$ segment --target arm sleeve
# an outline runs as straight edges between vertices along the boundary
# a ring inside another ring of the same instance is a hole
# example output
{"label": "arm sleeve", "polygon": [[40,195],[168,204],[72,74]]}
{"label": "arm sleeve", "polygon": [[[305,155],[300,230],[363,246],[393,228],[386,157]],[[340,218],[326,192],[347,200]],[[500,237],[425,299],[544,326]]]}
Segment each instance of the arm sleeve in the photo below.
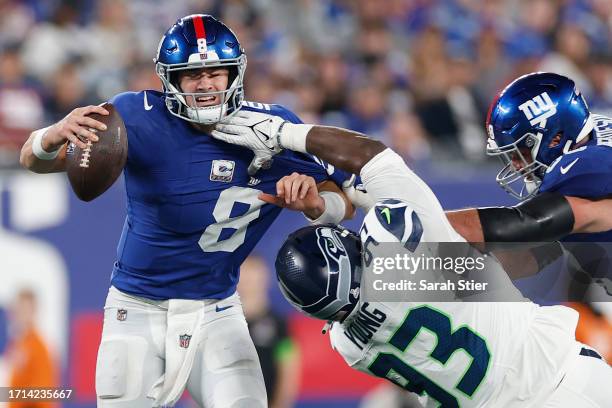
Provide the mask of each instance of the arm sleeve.
{"label": "arm sleeve", "polygon": [[[108,101],[113,104],[119,113],[123,121],[127,131],[128,137],[128,160],[125,166],[127,166],[133,163],[139,163],[141,166],[145,159],[139,152],[147,151],[149,149],[143,148],[143,140],[139,137],[140,133],[138,128],[135,124],[133,118],[135,115],[133,114],[135,101],[138,97],[136,93],[132,92],[126,92],[115,95]],[[142,101],[140,101],[142,107]]]}

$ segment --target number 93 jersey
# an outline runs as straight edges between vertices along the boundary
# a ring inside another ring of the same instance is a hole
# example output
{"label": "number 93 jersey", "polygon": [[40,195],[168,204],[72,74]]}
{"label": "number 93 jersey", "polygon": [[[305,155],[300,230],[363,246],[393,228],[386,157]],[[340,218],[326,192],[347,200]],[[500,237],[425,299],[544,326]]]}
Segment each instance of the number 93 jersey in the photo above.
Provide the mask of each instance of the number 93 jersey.
{"label": "number 93 jersey", "polygon": [[[156,300],[175,299],[220,299],[228,297],[235,291],[240,265],[278,215],[281,209],[257,199],[261,192],[276,194],[276,181],[294,172],[311,176],[318,182],[330,179],[339,185],[351,176],[309,155],[285,151],[275,157],[270,168],[261,170],[252,178],[246,173],[253,154],[250,150],[219,141],[204,133],[196,131],[189,123],[169,113],[162,92],[145,91],[138,93],[122,93],[111,100],[123,118],[128,132],[128,156],[124,172],[127,197],[127,215],[119,244],[111,284],[125,293]],[[301,123],[293,113],[277,105],[245,102],[241,108],[279,116],[291,122]]]}
{"label": "number 93 jersey", "polygon": [[[369,302],[362,301],[343,323],[333,325],[330,331],[331,346],[339,352],[350,366],[366,373],[386,379],[407,390],[420,395],[421,402],[428,407],[537,407],[547,398],[562,378],[565,368],[579,352],[579,347],[574,338],[577,316],[576,312],[563,306],[541,307],[530,302],[442,302],[432,303],[410,302]],[[401,242],[410,250],[421,242],[433,242],[440,233],[428,235],[427,227],[436,225],[432,218],[428,224],[418,211],[414,211],[407,202],[399,200],[385,200],[379,202],[367,215],[361,230],[361,239],[365,249],[368,240],[373,234],[378,242]]]}

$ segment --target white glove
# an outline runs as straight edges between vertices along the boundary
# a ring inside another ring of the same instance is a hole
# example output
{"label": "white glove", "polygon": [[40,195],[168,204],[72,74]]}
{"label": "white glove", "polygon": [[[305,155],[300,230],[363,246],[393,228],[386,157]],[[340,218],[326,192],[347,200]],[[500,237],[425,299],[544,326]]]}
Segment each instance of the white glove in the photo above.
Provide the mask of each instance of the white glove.
{"label": "white glove", "polygon": [[364,190],[362,185],[353,186],[357,175],[353,174],[350,179],[346,180],[342,185],[343,192],[356,208],[361,208],[365,214],[376,204],[376,200]]}
{"label": "white glove", "polygon": [[279,133],[286,121],[281,117],[262,113],[240,110],[235,115],[223,122],[217,124],[215,129],[212,133],[213,137],[219,140],[248,148],[254,152],[254,157],[249,166],[248,171],[248,175],[253,175],[261,168],[268,168],[271,164],[273,156],[279,153],[283,150],[279,143]]}

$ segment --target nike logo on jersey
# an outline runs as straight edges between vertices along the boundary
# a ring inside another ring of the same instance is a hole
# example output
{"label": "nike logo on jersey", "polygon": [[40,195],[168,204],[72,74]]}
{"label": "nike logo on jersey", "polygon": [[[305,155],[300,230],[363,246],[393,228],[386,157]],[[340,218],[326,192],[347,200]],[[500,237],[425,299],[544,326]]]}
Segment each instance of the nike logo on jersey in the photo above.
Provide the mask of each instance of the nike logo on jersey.
{"label": "nike logo on jersey", "polygon": [[221,312],[228,309],[233,307],[233,305],[226,306],[222,307],[219,307],[219,305],[216,305],[215,311],[217,312]]}
{"label": "nike logo on jersey", "polygon": [[580,158],[577,158],[568,165],[564,167],[565,166],[561,166],[560,169],[561,174],[565,175],[574,165],[579,159]]}
{"label": "nike logo on jersey", "polygon": [[151,105],[148,103],[147,94],[145,90],[144,95],[144,107],[147,112],[153,108],[153,105]]}
{"label": "nike logo on jersey", "polygon": [[381,210],[381,214],[385,215],[387,222],[387,224],[390,224],[391,219],[390,221],[391,216],[390,213],[390,209],[388,208],[383,208],[385,209]]}

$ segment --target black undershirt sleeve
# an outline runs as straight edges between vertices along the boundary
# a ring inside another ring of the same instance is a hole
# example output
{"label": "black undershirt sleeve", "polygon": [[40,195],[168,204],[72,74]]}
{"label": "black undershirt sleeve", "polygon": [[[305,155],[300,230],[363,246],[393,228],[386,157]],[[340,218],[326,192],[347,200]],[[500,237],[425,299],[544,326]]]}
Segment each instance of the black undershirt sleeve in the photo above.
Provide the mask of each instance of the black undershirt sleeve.
{"label": "black undershirt sleeve", "polygon": [[548,242],[555,241],[571,233],[574,225],[574,217],[572,209],[568,201],[563,195],[555,193],[542,193],[514,207],[491,207],[478,209],[479,216],[482,227],[485,243],[532,242]]}

